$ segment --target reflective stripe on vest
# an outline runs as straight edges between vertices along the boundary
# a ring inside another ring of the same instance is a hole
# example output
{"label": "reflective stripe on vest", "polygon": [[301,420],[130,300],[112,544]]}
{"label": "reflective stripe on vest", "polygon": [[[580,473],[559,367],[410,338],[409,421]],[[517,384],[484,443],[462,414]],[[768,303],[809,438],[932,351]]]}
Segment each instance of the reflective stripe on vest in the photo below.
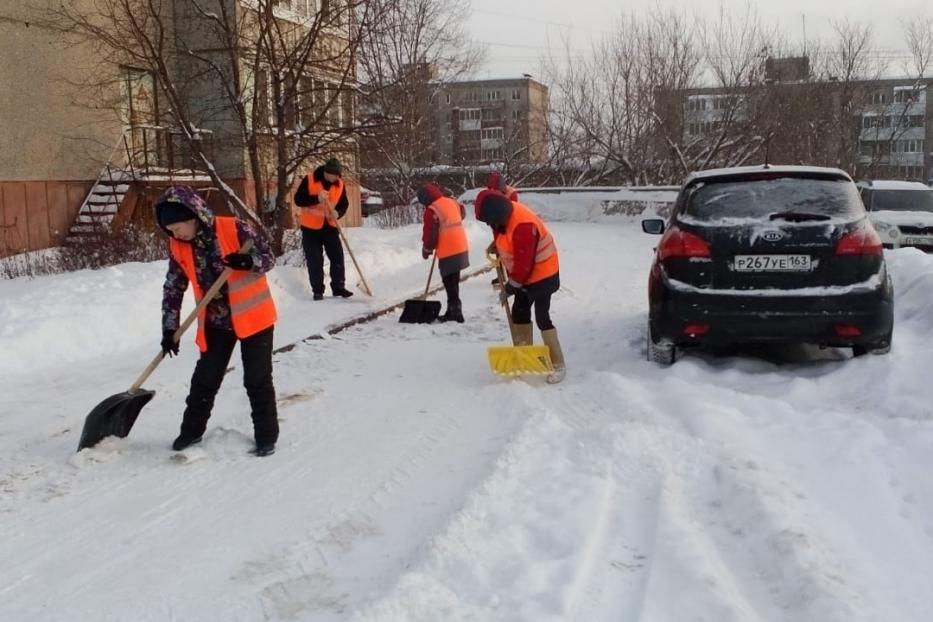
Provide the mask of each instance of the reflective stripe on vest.
{"label": "reflective stripe on vest", "polygon": [[469,248],[468,238],[462,221],[460,205],[453,198],[443,197],[431,203],[428,207],[437,216],[439,224],[439,236],[437,244],[437,254],[438,260],[468,252]]}
{"label": "reflective stripe on vest", "polygon": [[[234,270],[226,282],[228,299],[231,311],[231,321],[236,336],[241,339],[257,333],[273,325],[277,318],[276,308],[264,274]],[[193,288],[196,303],[202,299],[204,291],[197,279],[196,268],[192,245],[171,238],[169,242],[171,254],[182,268]],[[235,218],[217,216],[215,220],[215,229],[222,256],[239,251],[240,245],[237,233]],[[196,342],[202,352],[208,350],[204,331],[206,316],[206,308],[199,311]]]}
{"label": "reflective stripe on vest", "polygon": [[535,265],[525,284],[530,284],[552,276],[559,271],[559,261],[555,241],[544,223],[531,209],[516,201],[512,201],[513,211],[508,223],[505,233],[496,235],[495,242],[500,257],[509,273],[513,272],[514,262],[514,255],[512,237],[516,228],[523,223],[529,222],[534,225],[538,233],[538,240],[534,257]]}
{"label": "reflective stripe on vest", "polygon": [[[336,221],[333,217],[329,215],[326,207],[322,202],[311,206],[301,207],[301,214],[300,223],[302,227],[317,230],[323,228],[325,220],[332,226],[336,226]],[[331,206],[335,208],[340,198],[344,188],[343,180],[339,179],[330,185],[328,192],[328,200]],[[313,180],[313,176],[308,174],[307,178],[309,195],[315,197],[323,191],[324,187],[322,182]]]}

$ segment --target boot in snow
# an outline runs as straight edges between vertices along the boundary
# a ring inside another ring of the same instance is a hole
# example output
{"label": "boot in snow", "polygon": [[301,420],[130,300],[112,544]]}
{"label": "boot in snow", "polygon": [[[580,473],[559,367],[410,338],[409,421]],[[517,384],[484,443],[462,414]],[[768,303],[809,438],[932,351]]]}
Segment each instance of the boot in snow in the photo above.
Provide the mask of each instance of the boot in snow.
{"label": "boot in snow", "polygon": [[188,435],[183,432],[175,439],[172,445],[173,450],[177,451],[181,451],[192,445],[200,443],[203,437],[199,436],[195,437]]}
{"label": "boot in snow", "polygon": [[555,384],[561,382],[564,378],[566,374],[566,368],[561,346],[558,337],[556,329],[550,329],[541,331],[543,341],[548,347],[551,359],[554,369],[547,377],[548,384]]}
{"label": "boot in snow", "polygon": [[459,323],[464,323],[464,318],[462,312],[462,303],[458,301],[454,303],[449,303],[446,312],[442,315],[438,317],[438,321],[443,322],[455,321]]}

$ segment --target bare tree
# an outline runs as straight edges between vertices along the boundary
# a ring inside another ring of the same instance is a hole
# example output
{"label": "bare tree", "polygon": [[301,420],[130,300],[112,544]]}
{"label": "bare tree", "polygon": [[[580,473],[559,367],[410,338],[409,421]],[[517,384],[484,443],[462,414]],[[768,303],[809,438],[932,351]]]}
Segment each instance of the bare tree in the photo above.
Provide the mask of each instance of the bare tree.
{"label": "bare tree", "polygon": [[[123,63],[148,71],[155,77],[173,125],[180,130],[200,164],[226,196],[231,209],[241,217],[256,218],[222,177],[222,171],[246,169],[253,185],[256,205],[277,249],[281,249],[283,233],[290,220],[288,195],[296,174],[311,162],[335,151],[355,153],[352,140],[355,135],[356,56],[362,33],[378,15],[376,0],[344,0],[311,5],[277,0],[192,0],[182,3],[166,0],[66,0],[48,10],[49,19],[74,35],[101,43]],[[230,161],[219,167],[199,148],[202,127],[217,127],[223,157]],[[274,186],[274,201],[266,199]]]}
{"label": "bare tree", "polygon": [[458,79],[478,65],[486,51],[470,38],[465,28],[471,10],[468,2],[452,3],[441,0],[380,0],[380,19],[369,22],[359,55],[362,91],[362,115],[368,124],[364,131],[361,157],[366,168],[380,169],[399,201],[406,202],[413,196],[413,181],[417,169],[435,162],[439,154],[438,135],[435,128],[449,120],[441,119],[437,100],[447,83]]}

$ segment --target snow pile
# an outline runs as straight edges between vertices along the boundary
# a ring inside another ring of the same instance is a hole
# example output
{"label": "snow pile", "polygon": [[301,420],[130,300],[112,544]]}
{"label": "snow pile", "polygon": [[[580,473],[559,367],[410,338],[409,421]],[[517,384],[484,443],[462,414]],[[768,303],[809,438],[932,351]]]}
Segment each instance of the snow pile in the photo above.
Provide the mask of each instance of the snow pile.
{"label": "snow pile", "polygon": [[[586,187],[568,188],[541,188],[519,189],[520,201],[533,209],[547,221],[556,222],[633,222],[646,218],[666,218],[677,194],[677,190],[665,189],[601,188]],[[477,188],[463,193],[459,198],[471,212],[476,195],[483,189]]]}
{"label": "snow pile", "polygon": [[[144,386],[157,392],[128,437],[74,453],[84,416],[96,403],[127,386],[156,352],[164,261],[0,283],[0,587],[0,619],[33,622],[112,620],[430,621],[791,620],[798,622],[865,622],[933,619],[928,577],[933,573],[933,397],[928,376],[933,354],[926,341],[933,328],[933,258],[911,248],[886,253],[896,289],[896,324],[891,354],[854,358],[845,350],[787,347],[727,355],[689,353],[668,370],[645,361],[646,278],[656,237],[644,235],[630,218],[596,216],[581,209],[578,222],[550,221],[560,250],[562,287],[551,305],[570,369],[564,384],[494,378],[485,365],[486,346],[508,341],[508,327],[487,274],[461,284],[467,324],[402,325],[394,313],[329,337],[326,327],[418,293],[426,276],[418,225],[390,231],[354,229],[347,232],[377,297],[312,302],[303,266],[280,265],[269,276],[280,311],[276,345],[319,334],[274,357],[281,436],[276,455],[259,460],[247,454],[252,442],[249,411],[236,354],[202,444],[187,463],[174,462],[169,444],[176,433],[197,354],[191,334],[184,337],[180,356],[164,362]],[[489,230],[470,220],[474,265],[479,266]],[[540,195],[544,212],[570,211],[567,195]]]}

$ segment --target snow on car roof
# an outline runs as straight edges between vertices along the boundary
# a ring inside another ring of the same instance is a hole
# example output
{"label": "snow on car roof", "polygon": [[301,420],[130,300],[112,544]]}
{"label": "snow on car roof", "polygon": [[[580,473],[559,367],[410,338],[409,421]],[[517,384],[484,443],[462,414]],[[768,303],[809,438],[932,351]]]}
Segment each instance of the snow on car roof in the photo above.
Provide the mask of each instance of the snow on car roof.
{"label": "snow on car roof", "polygon": [[719,177],[740,176],[756,172],[813,174],[841,176],[850,180],[849,175],[840,169],[835,168],[792,165],[756,165],[749,166],[722,168],[699,171],[690,174],[685,183],[711,178]]}
{"label": "snow on car roof", "polygon": [[916,182],[897,180],[872,180],[859,185],[864,185],[877,190],[914,190],[929,191],[933,190],[928,186],[920,182]]}

